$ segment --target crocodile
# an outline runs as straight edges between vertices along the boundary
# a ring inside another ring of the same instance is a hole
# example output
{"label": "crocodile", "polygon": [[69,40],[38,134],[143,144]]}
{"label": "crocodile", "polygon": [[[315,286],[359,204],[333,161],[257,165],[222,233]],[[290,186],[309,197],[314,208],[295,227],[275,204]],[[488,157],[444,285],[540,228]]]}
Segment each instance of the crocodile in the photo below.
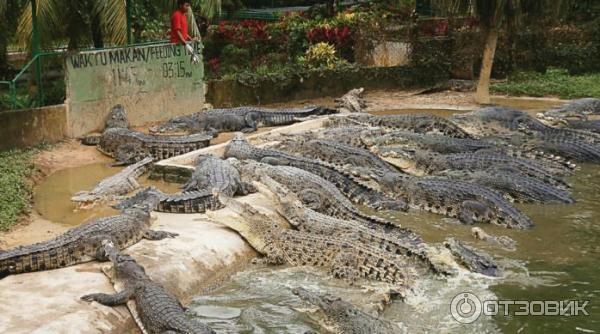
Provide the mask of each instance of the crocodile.
{"label": "crocodile", "polygon": [[367,103],[361,96],[364,91],[364,87],[351,90],[340,98],[335,100],[336,106],[341,113],[358,113],[363,112],[363,109],[367,107]]}
{"label": "crocodile", "polygon": [[259,125],[270,126],[288,125],[300,121],[304,118],[312,116],[328,115],[336,113],[338,111],[322,107],[311,107],[288,109],[269,109],[254,107],[237,107],[239,108],[221,109],[214,109],[174,118],[160,125],[150,128],[151,133],[179,132],[186,131],[191,133],[204,132],[215,134],[226,131],[241,131],[246,133],[256,131]]}
{"label": "crocodile", "polygon": [[299,168],[319,176],[332,183],[347,197],[355,203],[363,204],[376,209],[383,209],[406,210],[407,206],[403,200],[398,198],[391,198],[357,180],[351,175],[337,169],[333,166],[321,161],[297,156],[285,153],[277,150],[264,148],[259,148],[249,144],[241,133],[236,133],[231,141],[225,148],[224,156],[228,158],[232,157],[242,160],[253,160],[274,165],[286,165]]}
{"label": "crocodile", "polygon": [[288,140],[279,144],[277,148],[288,153],[303,156],[309,156],[324,161],[350,173],[357,174],[363,178],[367,179],[379,179],[386,173],[394,173],[399,171],[395,168],[368,150],[347,145],[333,141],[320,139],[314,140],[296,140]]}
{"label": "crocodile", "polygon": [[362,243],[372,245],[379,249],[408,257],[412,265],[424,274],[431,270],[438,273],[451,275],[455,273],[455,263],[449,263],[447,257],[440,256],[439,248],[432,247],[424,243],[421,237],[408,229],[398,226],[373,224],[355,220],[335,218],[315,211],[307,207],[291,192],[287,188],[268,176],[262,175],[259,182],[267,188],[263,193],[270,193],[272,198],[276,205],[277,212],[285,218],[296,229],[318,235],[355,235]]}
{"label": "crocodile", "polygon": [[496,107],[488,107],[464,114],[452,116],[453,121],[472,132],[477,132],[479,136],[496,136],[503,139],[507,142],[517,142],[521,145],[531,145],[542,151],[548,151],[561,156],[583,162],[600,162],[600,149],[598,145],[600,141],[600,134],[592,132],[566,128],[556,128],[545,124],[531,116],[519,110]]}
{"label": "crocodile", "polygon": [[112,201],[118,197],[126,194],[139,188],[140,186],[137,180],[137,178],[146,172],[153,160],[150,156],[128,167],[127,167],[118,173],[101,181],[92,189],[88,191],[82,191],[75,194],[71,199],[71,201],[77,202],[80,208],[89,207],[99,202]]}
{"label": "crocodile", "polygon": [[224,194],[228,196],[240,195],[242,196],[256,191],[251,184],[242,181],[238,171],[230,163],[212,155],[200,155],[195,162],[196,167],[192,176],[182,188],[183,192],[172,194],[166,194],[152,187],[148,188],[129,198],[122,201],[113,207],[117,209],[123,209],[144,201],[150,196],[154,196],[158,197],[158,202],[154,209],[154,211],[172,213],[203,213],[207,210],[217,210],[224,206],[218,201],[218,194]]}
{"label": "crocodile", "polygon": [[456,218],[464,224],[471,224],[475,222],[486,222],[510,228],[527,229],[533,226],[532,220],[517,209],[499,193],[486,187],[473,183],[457,180],[451,180],[434,177],[416,177],[390,173],[385,175],[382,181],[382,188],[389,192],[402,194],[406,196],[412,208],[423,210],[444,215],[452,218]]}
{"label": "crocodile", "polygon": [[232,166],[229,161],[224,160],[215,156],[209,155],[201,155],[195,159],[195,170],[191,177],[182,188],[183,192],[196,191],[202,191],[223,193],[227,196],[231,196],[238,195],[243,196],[256,191],[250,183],[243,182],[237,169]]}
{"label": "crocodile", "polygon": [[406,257],[382,250],[370,245],[363,244],[352,235],[331,237],[312,234],[283,227],[269,217],[249,205],[221,195],[220,200],[230,209],[239,215],[240,219],[226,219],[219,222],[237,232],[259,253],[265,256],[264,261],[269,264],[287,264],[295,266],[303,266],[307,265],[328,269],[335,278],[343,279],[352,283],[361,278],[388,283],[402,289],[411,284],[416,277],[416,272],[410,265]]}
{"label": "crocodile", "polygon": [[365,113],[358,113],[342,116],[331,116],[326,124],[329,127],[333,127],[357,125],[363,125],[383,128],[408,130],[419,133],[432,133],[443,134],[451,137],[460,138],[471,138],[472,136],[460,127],[449,120],[441,117],[426,113],[377,116]]}
{"label": "crocodile", "polygon": [[541,180],[552,185],[564,188],[569,188],[569,185],[560,177],[565,173],[565,169],[552,169],[551,166],[543,165],[538,161],[509,156],[504,154],[493,152],[460,153],[448,154],[439,154],[431,152],[421,151],[417,151],[413,157],[416,167],[421,169],[429,174],[449,170],[467,170],[471,171],[488,170],[492,168],[510,171],[516,174],[520,174]]}
{"label": "crocodile", "polygon": [[295,167],[285,166],[276,166],[250,161],[241,161],[232,159],[232,163],[246,178],[258,181],[263,175],[267,176],[284,185],[292,191],[299,197],[303,204],[316,211],[335,217],[342,219],[348,219],[363,222],[370,225],[374,223],[377,224],[390,225],[392,224],[381,218],[365,214],[358,209],[330,182],[316,175]]}
{"label": "crocodile", "polygon": [[476,251],[471,247],[453,238],[448,238],[444,241],[444,245],[457,257],[461,259],[464,265],[472,270],[472,271],[482,273],[488,276],[500,276],[500,270],[491,256],[480,251]]}
{"label": "crocodile", "polygon": [[131,312],[142,333],[155,334],[216,334],[210,327],[196,320],[188,318],[185,314],[185,309],[177,298],[160,284],[156,283],[147,275],[144,267],[137,263],[135,259],[129,255],[123,254],[110,243],[105,243],[104,250],[112,264],[111,280],[118,292],[114,294],[96,293],[85,295],[80,298],[85,301],[94,301],[106,306],[126,305],[132,299],[135,303],[135,307],[130,307]]}
{"label": "crocodile", "polygon": [[131,164],[150,155],[156,160],[162,160],[203,148],[208,146],[213,136],[208,134],[202,133],[183,136],[162,136],[150,135],[124,128],[108,128],[103,133],[97,147],[100,152],[116,159],[121,164]]}
{"label": "crocodile", "polygon": [[157,197],[157,202],[152,209],[158,212],[186,214],[203,213],[209,210],[216,210],[224,207],[212,191],[193,191],[171,194],[167,194],[152,187],[148,187],[112,206],[114,209],[123,210],[148,200],[149,197]]}
{"label": "crocodile", "polygon": [[572,196],[569,190],[554,186],[535,178],[505,170],[496,168],[491,168],[484,171],[474,171],[458,170],[446,171],[434,174],[437,176],[444,176],[453,179],[457,179],[471,182],[494,189],[507,195],[510,200],[520,203],[540,203],[544,204],[551,203],[574,204],[575,200]]}
{"label": "crocodile", "polygon": [[291,291],[301,299],[320,308],[324,313],[328,321],[332,322],[336,333],[351,334],[392,334],[407,333],[406,328],[379,318],[374,317],[360,310],[355,306],[339,298],[332,295],[313,292],[307,290],[303,288],[295,288]]}
{"label": "crocodile", "polygon": [[106,259],[102,245],[103,240],[109,240],[120,249],[126,248],[138,242],[143,238],[151,240],[159,240],[169,237],[174,237],[178,234],[162,231],[149,230],[151,221],[150,214],[150,208],[156,204],[156,198],[150,198],[145,203],[123,210],[120,215],[94,219],[69,230],[53,239],[0,252],[0,277],[14,274],[55,269],[95,260],[102,261]]}
{"label": "crocodile", "polygon": [[564,119],[576,119],[587,120],[592,116],[596,116],[600,115],[600,99],[596,98],[584,98],[580,99],[577,99],[567,103],[559,107],[553,108],[537,115],[539,119],[551,121],[556,120],[560,121]]}

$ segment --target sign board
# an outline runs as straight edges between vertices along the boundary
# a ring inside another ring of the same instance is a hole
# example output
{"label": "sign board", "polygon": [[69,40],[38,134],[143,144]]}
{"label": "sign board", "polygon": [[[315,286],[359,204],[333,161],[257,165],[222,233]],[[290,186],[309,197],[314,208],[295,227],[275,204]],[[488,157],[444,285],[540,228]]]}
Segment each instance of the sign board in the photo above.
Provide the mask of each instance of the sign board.
{"label": "sign board", "polygon": [[[102,131],[106,117],[114,105],[121,104],[126,108],[131,125],[136,126],[150,122],[163,121],[169,118],[200,111],[204,102],[203,63],[192,64],[190,56],[182,45],[165,44],[142,46],[135,46],[77,53],[68,56],[66,60],[67,121],[70,136],[75,137],[94,131]],[[201,55],[202,44],[198,43],[195,47],[198,54]]]}

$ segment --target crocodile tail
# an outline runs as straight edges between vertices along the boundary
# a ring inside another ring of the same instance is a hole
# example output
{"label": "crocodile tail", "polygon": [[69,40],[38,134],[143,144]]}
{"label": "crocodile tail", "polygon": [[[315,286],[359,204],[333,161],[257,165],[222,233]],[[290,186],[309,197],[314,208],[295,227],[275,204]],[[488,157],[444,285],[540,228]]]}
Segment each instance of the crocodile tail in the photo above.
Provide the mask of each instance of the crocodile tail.
{"label": "crocodile tail", "polygon": [[55,239],[50,241],[38,243],[31,245],[14,248],[0,253],[0,278],[13,274],[55,269],[82,262],[81,249],[78,249],[76,245],[72,243],[57,242]]}
{"label": "crocodile tail", "polygon": [[222,208],[223,204],[219,200],[212,192],[202,191],[191,191],[177,194],[167,195],[166,198],[162,199],[155,209],[157,212],[178,213],[188,214],[195,213],[203,213],[208,210],[213,211]]}

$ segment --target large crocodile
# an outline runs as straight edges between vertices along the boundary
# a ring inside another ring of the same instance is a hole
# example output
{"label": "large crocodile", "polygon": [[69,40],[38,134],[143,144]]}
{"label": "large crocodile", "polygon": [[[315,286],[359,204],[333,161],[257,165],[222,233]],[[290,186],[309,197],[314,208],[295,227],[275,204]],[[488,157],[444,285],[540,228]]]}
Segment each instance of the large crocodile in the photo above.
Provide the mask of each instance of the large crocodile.
{"label": "large crocodile", "polygon": [[444,171],[435,175],[442,176],[452,179],[457,179],[476,183],[496,190],[507,195],[507,197],[513,201],[521,203],[554,203],[573,204],[575,201],[569,190],[549,184],[538,179],[498,168],[491,168],[489,169],[476,171],[460,170]]}
{"label": "large crocodile", "polygon": [[199,134],[187,136],[158,136],[150,135],[129,129],[129,124],[125,110],[121,105],[116,105],[111,111],[106,120],[104,132],[98,136],[89,136],[82,139],[82,143],[90,145],[96,145],[99,151],[116,159],[118,164],[131,164],[150,156],[157,160],[167,159],[174,156],[179,155],[208,146],[213,136],[206,134]]}
{"label": "large crocodile", "polygon": [[[439,249],[425,244],[420,236],[409,230],[398,226],[373,224],[355,220],[335,218],[315,211],[303,205],[299,199],[284,186],[266,175],[262,175],[259,183],[267,187],[262,193],[269,193],[276,204],[276,210],[293,226],[299,230],[318,235],[342,236],[347,235],[355,236],[360,242],[373,246],[385,251],[408,257],[415,268],[421,268],[420,271],[424,273],[431,269],[438,273],[447,274],[455,274],[455,263],[450,261]],[[476,262],[472,258],[470,261]]]}
{"label": "large crocodile", "polygon": [[161,285],[153,281],[146,273],[144,267],[138,264],[133,257],[121,253],[110,243],[104,244],[104,250],[113,265],[113,272],[110,277],[118,293],[113,294],[97,293],[82,296],[81,299],[87,301],[94,301],[107,306],[125,305],[132,299],[135,303],[135,307],[129,308],[142,333],[153,334],[216,334],[211,328],[201,322],[188,318],[185,314],[185,310],[177,298]]}
{"label": "large crocodile", "polygon": [[139,188],[140,186],[137,180],[138,177],[144,174],[153,160],[150,156],[128,167],[127,167],[118,173],[101,181],[92,189],[88,191],[82,191],[75,194],[71,199],[72,201],[77,202],[80,207],[88,207],[96,203],[114,200],[119,196],[126,195],[126,194]]}
{"label": "large crocodile", "polygon": [[350,173],[357,174],[363,178],[368,179],[380,179],[384,174],[398,172],[396,168],[386,162],[368,150],[343,144],[335,141],[319,139],[315,140],[306,140],[292,139],[279,144],[277,148],[281,150],[292,154],[311,157],[324,161]]}
{"label": "large crocodile", "polygon": [[53,239],[0,252],[0,278],[7,275],[60,268],[94,260],[106,260],[102,244],[103,240],[109,240],[120,249],[126,248],[136,243],[142,239],[157,240],[175,236],[178,234],[167,232],[150,230],[150,208],[155,205],[155,199],[151,198],[142,205],[126,209],[120,215],[95,219],[74,228]]}
{"label": "large crocodile", "polygon": [[148,188],[129,198],[122,201],[113,207],[117,209],[123,209],[144,201],[150,196],[154,196],[158,197],[158,202],[154,210],[159,212],[178,213],[203,213],[207,210],[215,210],[223,207],[216,195],[223,194],[227,196],[244,195],[256,191],[252,185],[242,181],[237,169],[232,166],[229,162],[211,155],[201,155],[195,160],[196,167],[192,176],[183,187],[183,193],[167,194],[153,188]]}
{"label": "large crocodile", "polygon": [[276,166],[250,161],[242,161],[231,159],[234,166],[248,179],[258,180],[265,175],[284,185],[292,191],[299,197],[303,204],[316,211],[335,217],[342,219],[349,219],[364,222],[368,224],[391,224],[381,218],[365,214],[358,209],[330,182],[316,175],[295,167],[285,166]]}
{"label": "large crocodile", "polygon": [[590,118],[600,116],[600,99],[594,98],[583,98],[581,99],[574,100],[559,107],[551,109],[537,115],[538,118],[554,126],[571,128],[596,132],[600,132],[600,121],[597,119],[592,119]]}
{"label": "large crocodile", "polygon": [[291,291],[301,299],[320,308],[325,314],[328,321],[333,323],[336,333],[351,334],[394,334],[407,333],[406,329],[395,324],[379,318],[374,317],[360,310],[356,307],[338,297],[327,294],[322,294],[309,291],[303,288],[296,288]]}
{"label": "large crocodile", "polygon": [[251,132],[256,131],[259,125],[270,126],[274,126],[291,124],[310,116],[327,115],[337,113],[334,110],[322,107],[310,107],[290,109],[269,109],[254,107],[239,107],[228,109],[214,109],[174,118],[160,125],[150,128],[151,133],[159,133],[180,131],[187,131],[191,133],[206,132],[214,134],[225,131],[234,131]]}
{"label": "large crocodile", "polygon": [[121,164],[131,164],[150,155],[156,160],[160,160],[169,158],[203,148],[208,146],[213,136],[206,134],[196,134],[184,136],[160,136],[150,135],[124,128],[108,128],[103,133],[97,146],[98,150],[105,154],[114,158]]}
{"label": "large crocodile", "polygon": [[520,110],[495,107],[488,107],[464,114],[454,115],[452,120],[463,127],[467,128],[472,132],[477,132],[479,136],[496,136],[502,138],[507,142],[530,146],[542,151],[548,151],[578,161],[600,162],[600,149],[598,145],[600,141],[600,134],[592,132],[565,128],[555,128],[547,125]]}
{"label": "large crocodile", "polygon": [[222,193],[227,196],[242,195],[242,196],[254,191],[253,187],[250,183],[243,182],[237,169],[232,166],[229,161],[224,160],[215,156],[209,155],[200,155],[195,161],[195,170],[191,177],[182,188],[183,192],[194,191],[206,191]]}
{"label": "large crocodile", "polygon": [[552,166],[543,165],[538,161],[509,156],[501,153],[491,152],[460,153],[450,154],[439,154],[431,152],[421,151],[417,151],[414,155],[414,160],[416,167],[426,171],[428,173],[433,173],[448,170],[467,170],[471,171],[488,170],[493,168],[511,171],[516,174],[520,174],[541,180],[552,185],[568,188],[568,184],[560,176],[567,171],[563,169],[552,169]]}
{"label": "large crocodile", "polygon": [[533,226],[532,220],[517,209],[499,193],[488,188],[472,183],[456,180],[451,180],[433,177],[415,177],[391,173],[384,176],[381,187],[390,192],[402,194],[406,196],[412,208],[419,209],[456,218],[467,225],[476,222],[486,222],[510,228],[525,229]]}
{"label": "large crocodile", "polygon": [[113,208],[120,210],[128,208],[148,200],[148,198],[154,197],[158,200],[152,210],[159,212],[184,214],[203,213],[209,210],[216,210],[224,207],[212,191],[192,191],[180,193],[167,194],[152,187],[148,187],[140,191],[134,195],[114,205]]}
{"label": "large crocodile", "polygon": [[407,207],[405,202],[400,199],[391,198],[373,189],[357,180],[352,176],[337,169],[333,166],[317,160],[296,156],[272,149],[263,148],[259,148],[249,144],[241,133],[237,133],[232,140],[226,147],[224,156],[236,158],[242,160],[253,160],[267,163],[275,165],[287,165],[303,169],[309,172],[317,175],[332,183],[353,202],[363,204],[376,209],[388,209],[405,210]]}
{"label": "large crocodile", "polygon": [[407,258],[372,246],[363,244],[357,239],[351,235],[333,237],[316,235],[309,233],[284,228],[267,216],[249,205],[228,197],[222,196],[221,200],[230,209],[239,215],[240,219],[226,219],[219,222],[238,232],[256,251],[265,256],[265,261],[270,264],[288,264],[296,266],[303,266],[307,265],[326,268],[335,277],[352,282],[362,278],[385,282],[395,285],[401,288],[411,284],[416,275]]}
{"label": "large crocodile", "polygon": [[441,117],[426,113],[377,116],[364,113],[357,113],[344,116],[332,116],[326,124],[330,127],[341,126],[364,125],[377,127],[408,130],[419,133],[432,133],[443,134],[451,137],[460,138],[471,138],[470,134],[451,121]]}

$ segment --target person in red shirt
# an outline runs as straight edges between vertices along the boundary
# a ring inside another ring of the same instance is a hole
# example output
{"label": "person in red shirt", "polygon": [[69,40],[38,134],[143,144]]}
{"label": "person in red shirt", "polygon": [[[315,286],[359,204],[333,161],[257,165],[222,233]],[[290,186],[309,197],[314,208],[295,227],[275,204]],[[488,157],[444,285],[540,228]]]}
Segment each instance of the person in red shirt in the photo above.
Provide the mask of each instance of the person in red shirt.
{"label": "person in red shirt", "polygon": [[191,40],[189,36],[188,30],[188,26],[186,14],[191,5],[190,0],[178,0],[178,8],[173,14],[171,18],[171,35],[170,42],[178,44],[185,44]]}

